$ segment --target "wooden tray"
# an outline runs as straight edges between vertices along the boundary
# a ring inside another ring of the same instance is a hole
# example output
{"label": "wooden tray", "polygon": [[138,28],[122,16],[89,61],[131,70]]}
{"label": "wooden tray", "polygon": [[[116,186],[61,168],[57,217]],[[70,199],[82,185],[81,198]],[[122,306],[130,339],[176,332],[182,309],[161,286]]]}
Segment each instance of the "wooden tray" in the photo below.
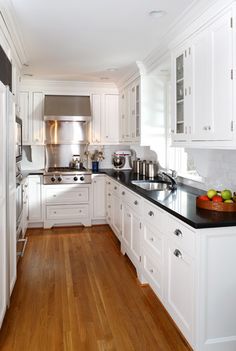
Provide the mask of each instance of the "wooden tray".
{"label": "wooden tray", "polygon": [[201,199],[196,198],[196,205],[199,209],[200,208],[213,211],[224,212],[236,212],[236,203],[231,203],[215,202],[208,200],[210,201],[199,200]]}

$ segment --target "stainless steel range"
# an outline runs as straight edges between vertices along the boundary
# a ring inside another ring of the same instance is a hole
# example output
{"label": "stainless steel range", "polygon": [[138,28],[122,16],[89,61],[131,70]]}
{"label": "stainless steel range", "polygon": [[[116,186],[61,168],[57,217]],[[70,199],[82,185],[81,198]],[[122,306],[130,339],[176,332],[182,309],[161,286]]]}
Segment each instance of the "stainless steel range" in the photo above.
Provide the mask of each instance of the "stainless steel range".
{"label": "stainless steel range", "polygon": [[45,171],[44,176],[44,184],[90,184],[91,182],[91,171],[90,171],[83,167],[78,169],[67,167],[50,167]]}

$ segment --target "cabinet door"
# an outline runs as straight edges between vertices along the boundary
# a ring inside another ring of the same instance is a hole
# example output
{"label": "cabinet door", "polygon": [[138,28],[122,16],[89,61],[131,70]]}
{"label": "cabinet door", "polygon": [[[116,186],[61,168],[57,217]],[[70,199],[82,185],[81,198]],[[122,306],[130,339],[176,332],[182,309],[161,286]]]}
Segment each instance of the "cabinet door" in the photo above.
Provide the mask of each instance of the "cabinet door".
{"label": "cabinet door", "polygon": [[93,180],[93,219],[104,219],[106,216],[106,177],[104,176],[96,176]]}
{"label": "cabinet door", "polygon": [[44,94],[41,92],[33,92],[32,95],[32,144],[36,145],[40,145],[44,144],[44,124],[43,120],[44,110]]}
{"label": "cabinet door", "polygon": [[113,143],[118,143],[119,141],[119,98],[118,94],[105,94],[104,97],[104,119],[102,120],[103,126],[103,142],[108,144]]}
{"label": "cabinet door", "polygon": [[29,176],[28,187],[28,195],[29,215],[29,222],[40,222],[43,220],[42,209],[42,181],[41,176],[37,175],[33,175],[35,176]]}
{"label": "cabinet door", "polygon": [[127,95],[125,94],[125,90],[123,90],[120,95],[119,101],[120,117],[120,139],[121,141],[125,141],[126,130],[125,119],[127,118],[126,115],[126,101]]}
{"label": "cabinet door", "polygon": [[172,63],[173,83],[173,113],[171,130],[172,136],[173,141],[188,141],[189,137],[189,127],[191,126],[192,114],[192,99],[191,95],[192,73],[192,51],[190,46],[186,45],[186,47],[179,50],[173,55]]}
{"label": "cabinet door", "polygon": [[124,247],[124,251],[125,251],[136,268],[140,265],[140,259],[141,255],[140,250],[141,231],[140,224],[140,219],[139,215],[134,212],[129,206],[125,205],[123,205],[123,209],[122,240],[122,246]]}
{"label": "cabinet door", "polygon": [[130,131],[129,136],[130,134],[130,140],[134,142],[139,141],[140,135],[140,80],[138,79],[131,84],[130,89],[130,98],[129,115],[130,123],[129,128],[130,126]]}
{"label": "cabinet door", "polygon": [[91,132],[91,143],[96,144],[100,144],[101,140],[101,119],[102,99],[100,94],[92,94],[91,97],[92,113]]}
{"label": "cabinet door", "polygon": [[167,246],[166,255],[167,262],[166,263],[167,267],[166,276],[167,282],[166,286],[167,290],[166,295],[167,308],[170,314],[191,345],[192,344],[193,334],[194,306],[194,261],[187,253],[177,247],[172,239],[169,238]]}
{"label": "cabinet door", "polygon": [[23,144],[26,145],[30,145],[31,143],[31,128],[30,109],[30,93],[27,91],[23,91],[21,92],[20,93],[20,116],[22,120],[23,128]]}
{"label": "cabinet door", "polygon": [[193,88],[194,108],[194,114],[191,140],[231,140],[233,136],[232,130],[233,112],[233,81],[231,76],[231,72],[233,65],[233,32],[231,26],[231,11],[228,11],[214,22],[214,23],[203,31],[194,39],[193,44],[194,66],[193,64],[194,82]]}
{"label": "cabinet door", "polygon": [[111,215],[112,221],[112,226],[115,233],[118,238],[120,239],[121,235],[122,223],[122,207],[121,202],[118,196],[113,192],[112,195],[112,211]]}

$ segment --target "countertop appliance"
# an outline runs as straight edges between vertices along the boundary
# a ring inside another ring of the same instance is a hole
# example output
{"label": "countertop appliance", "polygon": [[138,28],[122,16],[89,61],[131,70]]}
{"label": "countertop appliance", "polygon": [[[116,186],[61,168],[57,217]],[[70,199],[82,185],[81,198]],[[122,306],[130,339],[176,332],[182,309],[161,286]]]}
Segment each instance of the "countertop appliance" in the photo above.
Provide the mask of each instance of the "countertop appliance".
{"label": "countertop appliance", "polygon": [[87,168],[82,167],[79,169],[72,168],[68,167],[49,167],[44,173],[44,184],[48,185],[51,184],[91,184],[92,176],[92,175],[91,171],[86,169]]}
{"label": "countertop appliance", "polygon": [[130,170],[132,169],[131,162],[131,151],[117,151],[113,154],[113,158],[112,160],[114,168],[114,169],[119,170]]}

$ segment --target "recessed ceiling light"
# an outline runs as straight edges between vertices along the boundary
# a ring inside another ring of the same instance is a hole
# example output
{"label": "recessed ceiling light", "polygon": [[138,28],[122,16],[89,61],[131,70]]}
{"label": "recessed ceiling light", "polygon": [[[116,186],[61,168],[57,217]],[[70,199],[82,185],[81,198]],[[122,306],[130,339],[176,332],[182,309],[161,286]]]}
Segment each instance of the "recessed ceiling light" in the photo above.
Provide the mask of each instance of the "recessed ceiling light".
{"label": "recessed ceiling light", "polygon": [[166,15],[166,12],[162,10],[153,10],[148,13],[150,17],[157,19],[162,17]]}

